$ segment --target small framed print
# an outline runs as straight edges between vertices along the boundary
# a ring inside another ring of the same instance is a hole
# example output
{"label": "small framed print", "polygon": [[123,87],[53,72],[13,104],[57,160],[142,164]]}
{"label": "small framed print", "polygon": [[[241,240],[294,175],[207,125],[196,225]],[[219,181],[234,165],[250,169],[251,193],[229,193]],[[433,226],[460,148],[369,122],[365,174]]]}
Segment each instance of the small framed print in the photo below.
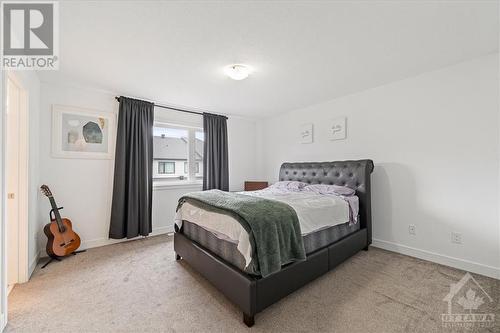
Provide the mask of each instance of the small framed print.
{"label": "small framed print", "polygon": [[309,124],[305,124],[301,125],[300,130],[300,138],[299,136],[300,143],[305,144],[309,144],[313,142],[313,124],[311,123],[307,123]]}
{"label": "small framed print", "polygon": [[53,105],[52,110],[52,156],[58,158],[102,159],[112,159],[114,151],[115,129],[116,117],[114,113],[59,105]]}
{"label": "small framed print", "polygon": [[329,134],[330,140],[341,140],[346,139],[346,126],[347,124],[346,117],[337,117],[339,118],[332,119],[330,123],[329,129]]}

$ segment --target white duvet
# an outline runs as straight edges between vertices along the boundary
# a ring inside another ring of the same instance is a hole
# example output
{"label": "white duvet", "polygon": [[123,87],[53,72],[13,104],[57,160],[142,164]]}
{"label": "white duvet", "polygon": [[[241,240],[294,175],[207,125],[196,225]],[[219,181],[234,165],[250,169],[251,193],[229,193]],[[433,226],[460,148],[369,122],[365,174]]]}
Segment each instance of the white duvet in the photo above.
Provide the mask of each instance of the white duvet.
{"label": "white duvet", "polygon": [[[333,195],[325,195],[307,192],[294,192],[279,190],[269,188],[264,190],[247,192],[239,192],[242,194],[267,198],[283,202],[291,206],[296,212],[300,225],[302,235],[306,235],[312,232],[325,228],[345,223],[349,221],[349,206],[347,202],[339,196]],[[186,202],[181,207],[177,212],[175,219],[176,224],[180,229],[183,220],[196,224],[211,232],[219,238],[231,241],[236,243],[238,251],[241,253],[245,260],[246,267],[250,264],[252,257],[252,250],[249,239],[249,235],[236,219],[227,215],[204,210]]]}

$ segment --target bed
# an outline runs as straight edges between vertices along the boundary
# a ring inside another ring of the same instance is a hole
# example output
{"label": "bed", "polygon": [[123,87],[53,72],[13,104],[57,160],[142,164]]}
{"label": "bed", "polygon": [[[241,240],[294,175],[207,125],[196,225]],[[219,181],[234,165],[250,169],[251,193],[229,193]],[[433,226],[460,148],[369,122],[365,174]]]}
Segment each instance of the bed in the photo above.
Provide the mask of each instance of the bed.
{"label": "bed", "polygon": [[298,181],[310,184],[321,184],[345,186],[354,190],[359,202],[359,218],[356,224],[346,222],[323,228],[302,237],[306,256],[304,260],[292,262],[281,267],[278,271],[263,277],[257,272],[249,271],[248,260],[237,248],[238,244],[221,238],[217,233],[213,233],[197,224],[184,219],[181,228],[176,227],[174,238],[174,249],[177,261],[182,259],[209,281],[243,311],[243,322],[249,327],[253,325],[256,314],[316,278],[324,274],[361,250],[367,250],[371,242],[371,207],[370,176],[373,170],[373,162],[369,160],[297,163],[283,163],[279,172],[279,181]]}

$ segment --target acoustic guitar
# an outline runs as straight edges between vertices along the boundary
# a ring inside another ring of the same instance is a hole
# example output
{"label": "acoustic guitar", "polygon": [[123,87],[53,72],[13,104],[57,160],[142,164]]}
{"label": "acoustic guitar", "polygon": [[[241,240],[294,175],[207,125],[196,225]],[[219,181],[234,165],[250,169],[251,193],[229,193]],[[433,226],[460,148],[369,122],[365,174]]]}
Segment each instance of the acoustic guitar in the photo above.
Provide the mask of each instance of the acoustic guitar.
{"label": "acoustic guitar", "polygon": [[72,222],[66,218],[61,218],[59,211],[64,207],[57,207],[52,193],[47,185],[41,185],[41,192],[48,197],[51,204],[52,209],[50,212],[50,218],[51,222],[44,226],[44,232],[48,239],[46,247],[47,254],[51,257],[63,257],[74,253],[79,248],[81,241],[79,236],[72,230]]}

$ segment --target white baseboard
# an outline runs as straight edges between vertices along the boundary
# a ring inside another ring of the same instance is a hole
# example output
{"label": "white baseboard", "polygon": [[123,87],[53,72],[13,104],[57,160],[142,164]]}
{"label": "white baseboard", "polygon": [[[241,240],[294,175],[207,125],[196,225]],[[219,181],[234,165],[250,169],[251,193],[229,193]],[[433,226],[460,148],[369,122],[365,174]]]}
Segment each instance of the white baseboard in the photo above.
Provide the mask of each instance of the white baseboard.
{"label": "white baseboard", "polygon": [[37,253],[30,263],[28,269],[28,280],[30,279],[37,265],[38,261],[40,258],[41,251],[38,251]]}
{"label": "white baseboard", "polygon": [[372,239],[372,246],[386,250],[414,257],[421,259],[456,268],[497,279],[500,279],[500,267],[495,267],[482,264],[466,260],[448,256],[399,244],[392,242],[376,239]]}
{"label": "white baseboard", "polygon": [[[139,237],[127,239],[128,238],[121,239],[117,239],[101,238],[89,240],[82,240],[82,242],[79,249],[88,249],[103,246],[119,243],[127,241],[142,239],[144,237],[140,236]],[[165,227],[154,228],[149,236],[155,236],[163,234],[175,232],[174,231],[172,226],[167,226]]]}
{"label": "white baseboard", "polygon": [[11,284],[13,285],[8,285],[7,288],[7,296],[9,296],[13,289],[15,285],[16,284]]}
{"label": "white baseboard", "polygon": [[[86,240],[82,241],[80,248],[83,249],[87,249],[97,247],[114,244],[126,241],[134,240],[144,238],[140,235],[139,237],[127,239],[116,239],[102,238],[90,240]],[[174,231],[172,225],[167,227],[162,227],[153,229],[151,234],[148,236],[154,236],[168,233]]]}

